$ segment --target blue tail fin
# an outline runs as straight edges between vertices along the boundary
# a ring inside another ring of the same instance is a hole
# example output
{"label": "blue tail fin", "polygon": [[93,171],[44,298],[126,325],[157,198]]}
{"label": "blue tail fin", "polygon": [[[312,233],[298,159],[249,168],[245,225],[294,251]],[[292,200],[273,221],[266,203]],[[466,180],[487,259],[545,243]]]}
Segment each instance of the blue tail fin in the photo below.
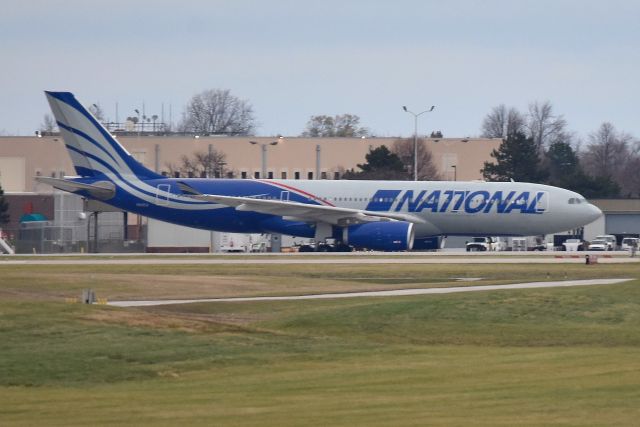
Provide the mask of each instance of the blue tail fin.
{"label": "blue tail fin", "polygon": [[69,92],[52,92],[46,91],[46,96],[63,138],[68,149],[77,174],[83,177],[107,178],[113,181],[125,176],[135,176],[141,179],[147,179],[162,178],[162,176],[146,168],[134,159],[127,151],[98,121],[91,113],[78,102],[73,94]]}

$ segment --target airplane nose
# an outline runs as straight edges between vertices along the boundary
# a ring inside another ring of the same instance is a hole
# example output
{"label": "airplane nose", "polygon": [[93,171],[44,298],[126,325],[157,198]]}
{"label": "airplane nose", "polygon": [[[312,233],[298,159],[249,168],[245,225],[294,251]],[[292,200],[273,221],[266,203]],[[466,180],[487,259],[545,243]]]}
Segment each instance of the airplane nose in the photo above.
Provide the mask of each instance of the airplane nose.
{"label": "airplane nose", "polygon": [[597,206],[590,204],[589,203],[586,213],[587,223],[591,223],[599,218],[603,215],[603,213]]}

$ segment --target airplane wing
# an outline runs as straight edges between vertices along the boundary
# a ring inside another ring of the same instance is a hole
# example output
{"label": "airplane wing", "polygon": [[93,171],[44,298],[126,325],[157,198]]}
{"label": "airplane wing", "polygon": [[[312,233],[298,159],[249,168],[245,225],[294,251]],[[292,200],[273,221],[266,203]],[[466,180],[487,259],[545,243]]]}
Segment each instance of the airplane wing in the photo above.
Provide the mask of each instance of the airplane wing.
{"label": "airplane wing", "polygon": [[311,222],[323,222],[340,226],[379,221],[405,221],[413,223],[426,223],[420,218],[410,214],[369,211],[358,209],[301,203],[290,201],[244,197],[215,195],[198,193],[195,189],[185,184],[178,184],[187,197],[225,205],[232,207],[239,211],[251,211],[282,216],[284,220]]}
{"label": "airplane wing", "polygon": [[69,192],[76,192],[81,190],[85,190],[98,199],[105,200],[112,198],[115,194],[115,186],[112,182],[106,181],[100,181],[92,184],[88,184],[66,179],[55,178],[38,176],[39,177],[35,177],[36,181],[50,185],[58,189]]}

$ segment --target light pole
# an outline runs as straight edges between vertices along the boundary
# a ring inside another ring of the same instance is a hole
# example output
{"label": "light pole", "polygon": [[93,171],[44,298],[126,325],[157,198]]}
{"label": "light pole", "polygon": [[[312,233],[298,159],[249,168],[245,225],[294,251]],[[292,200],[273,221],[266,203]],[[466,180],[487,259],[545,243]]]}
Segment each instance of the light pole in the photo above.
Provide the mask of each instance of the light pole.
{"label": "light pole", "polygon": [[139,138],[140,135],[140,129],[139,125],[140,121],[140,113],[138,109],[133,110],[136,112],[137,118],[136,124],[137,130],[137,134]]}
{"label": "light pole", "polygon": [[417,129],[418,117],[425,113],[430,112],[434,110],[435,106],[431,106],[431,108],[427,110],[423,111],[419,113],[415,113],[407,109],[407,106],[402,106],[403,110],[408,113],[414,116],[414,142],[413,146],[414,150],[413,163],[413,177],[414,181],[418,181],[417,168]]}
{"label": "light pole", "polygon": [[[262,170],[261,174],[263,179],[265,179],[267,174],[267,148],[269,145],[274,146],[280,142],[281,138],[277,141],[273,141],[268,143],[260,143],[256,141],[249,141],[250,144],[255,145],[260,145],[262,154]],[[281,248],[281,234],[271,233],[270,238],[271,252],[280,252]]]}
{"label": "light pole", "polygon": [[267,143],[260,143],[256,141],[249,141],[250,144],[255,145],[260,145],[261,147],[262,156],[261,161],[262,162],[261,169],[262,169],[261,173],[261,177],[265,180],[267,173],[267,147],[270,145],[274,146],[278,144],[278,141],[275,141]]}
{"label": "light pole", "polygon": [[315,178],[316,180],[320,179],[320,177],[321,171],[320,173],[321,165],[321,148],[320,144],[316,144],[316,174]]}

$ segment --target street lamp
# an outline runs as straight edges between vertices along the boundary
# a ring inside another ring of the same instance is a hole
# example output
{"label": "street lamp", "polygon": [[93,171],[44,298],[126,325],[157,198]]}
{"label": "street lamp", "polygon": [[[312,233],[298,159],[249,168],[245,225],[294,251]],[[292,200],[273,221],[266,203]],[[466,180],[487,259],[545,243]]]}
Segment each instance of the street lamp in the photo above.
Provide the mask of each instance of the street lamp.
{"label": "street lamp", "polygon": [[136,126],[138,133],[138,138],[140,135],[140,129],[139,125],[140,119],[140,113],[138,109],[134,109],[135,112],[137,116]]}
{"label": "street lamp", "polygon": [[[267,148],[269,145],[273,146],[278,145],[279,142],[283,140],[283,138],[279,137],[278,141],[274,141],[266,143],[260,143],[256,141],[248,141],[252,145],[260,145],[262,154],[262,178],[265,179],[267,174]],[[281,246],[281,234],[272,233],[270,236],[271,252],[280,252]]]}
{"label": "street lamp", "polygon": [[431,108],[427,110],[423,111],[419,113],[415,113],[407,109],[407,106],[402,106],[403,110],[408,113],[414,116],[414,142],[413,147],[414,145],[413,168],[413,177],[414,181],[418,181],[417,170],[417,125],[418,117],[425,113],[432,112],[436,106],[431,106]]}
{"label": "street lamp", "polygon": [[261,175],[263,179],[266,178],[267,172],[267,147],[270,145],[274,146],[278,144],[279,142],[280,141],[275,141],[267,143],[260,143],[256,141],[249,141],[250,144],[255,145],[259,145],[261,146],[262,158],[262,170]]}

